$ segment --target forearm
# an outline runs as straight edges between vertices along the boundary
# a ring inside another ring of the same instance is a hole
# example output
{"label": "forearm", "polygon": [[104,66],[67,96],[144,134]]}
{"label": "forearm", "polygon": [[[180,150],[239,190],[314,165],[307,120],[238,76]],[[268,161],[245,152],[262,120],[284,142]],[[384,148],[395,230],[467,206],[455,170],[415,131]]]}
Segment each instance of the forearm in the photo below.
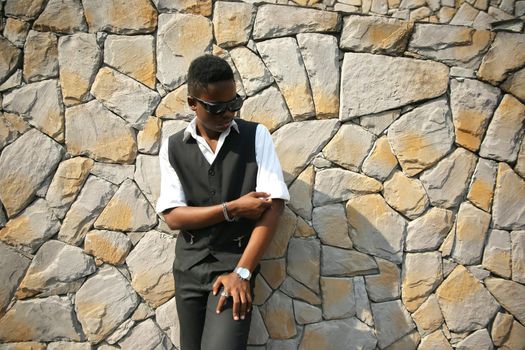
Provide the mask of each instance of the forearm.
{"label": "forearm", "polygon": [[238,266],[248,268],[252,273],[255,268],[268,247],[274,235],[278,225],[280,216],[284,207],[284,201],[280,199],[273,199],[272,204],[264,213],[257,222],[247,246],[239,261]]}
{"label": "forearm", "polygon": [[178,207],[167,210],[163,213],[164,218],[168,226],[172,229],[185,229],[189,230],[194,229],[199,229],[217,224],[225,220],[222,205],[217,205],[202,207],[196,207],[188,206]]}

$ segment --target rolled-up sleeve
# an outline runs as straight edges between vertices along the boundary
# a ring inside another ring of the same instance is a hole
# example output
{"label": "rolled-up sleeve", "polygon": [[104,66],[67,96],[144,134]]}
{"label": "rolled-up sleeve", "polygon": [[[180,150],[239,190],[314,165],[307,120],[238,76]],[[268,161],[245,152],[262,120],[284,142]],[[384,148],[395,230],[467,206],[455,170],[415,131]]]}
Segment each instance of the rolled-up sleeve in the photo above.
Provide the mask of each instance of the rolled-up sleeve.
{"label": "rolled-up sleeve", "polygon": [[281,166],[275,150],[271,136],[267,128],[259,123],[256,132],[256,161],[258,166],[256,192],[266,192],[271,194],[270,197],[282,199],[288,201],[290,198],[289,192],[284,180]]}
{"label": "rolled-up sleeve", "polygon": [[160,194],[156,206],[156,213],[161,214],[164,210],[187,205],[185,195],[183,191],[182,186],[177,174],[169,162],[168,151],[168,144],[167,140],[162,145],[159,154],[160,178]]}

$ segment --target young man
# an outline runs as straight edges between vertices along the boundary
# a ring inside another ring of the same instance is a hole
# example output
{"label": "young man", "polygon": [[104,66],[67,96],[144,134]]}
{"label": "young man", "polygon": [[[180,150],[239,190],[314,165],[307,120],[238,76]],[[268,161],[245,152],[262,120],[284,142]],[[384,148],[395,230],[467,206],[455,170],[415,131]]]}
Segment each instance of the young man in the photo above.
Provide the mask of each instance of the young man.
{"label": "young man", "polygon": [[232,70],[225,60],[209,55],[204,55],[192,61],[188,73],[188,104],[196,115],[186,129],[171,136],[162,146],[159,154],[161,173],[161,193],[157,203],[157,212],[162,213],[169,228],[181,230],[177,239],[174,269],[176,289],[176,303],[180,326],[180,342],[182,350],[207,349],[222,350],[245,349],[250,326],[254,284],[259,268],[259,261],[271,241],[284,205],[289,196],[269,132],[264,126],[234,118],[244,102],[237,93]]}

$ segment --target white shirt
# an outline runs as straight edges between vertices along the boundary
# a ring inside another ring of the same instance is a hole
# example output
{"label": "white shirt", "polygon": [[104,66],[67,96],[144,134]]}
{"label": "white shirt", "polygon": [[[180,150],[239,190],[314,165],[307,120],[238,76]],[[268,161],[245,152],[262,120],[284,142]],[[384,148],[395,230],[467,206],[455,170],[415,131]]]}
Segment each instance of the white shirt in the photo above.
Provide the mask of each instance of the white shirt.
{"label": "white shirt", "polygon": [[[288,190],[283,178],[282,170],[276,154],[270,133],[262,124],[257,125],[255,140],[256,162],[258,167],[255,191],[270,193],[270,197],[286,200],[290,199]],[[160,195],[157,201],[156,207],[156,211],[159,215],[166,209],[183,206],[187,206],[185,195],[181,183],[177,174],[169,162],[168,151],[168,142],[164,142],[161,147],[159,154],[160,172],[161,181],[160,188]],[[203,137],[197,134],[195,117],[185,129],[183,138],[186,140],[191,136],[195,139],[201,152],[209,164],[212,164],[215,158],[219,152],[226,138],[233,128],[236,132],[240,132],[237,124],[234,119],[229,128],[220,134],[216,149],[214,153]]]}

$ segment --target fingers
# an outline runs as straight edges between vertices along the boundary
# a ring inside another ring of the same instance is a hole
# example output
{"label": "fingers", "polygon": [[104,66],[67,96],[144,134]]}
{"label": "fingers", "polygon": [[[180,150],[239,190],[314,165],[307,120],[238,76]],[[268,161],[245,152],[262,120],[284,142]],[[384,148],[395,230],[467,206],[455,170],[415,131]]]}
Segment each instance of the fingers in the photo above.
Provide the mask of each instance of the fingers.
{"label": "fingers", "polygon": [[239,316],[240,302],[239,294],[235,293],[231,296],[233,299],[233,309],[232,307],[233,313],[233,319],[235,320],[239,320]]}
{"label": "fingers", "polygon": [[226,297],[221,295],[217,304],[216,311],[217,315],[218,314],[222,311],[222,309],[227,300],[227,298]]}
{"label": "fingers", "polygon": [[217,295],[218,292],[222,284],[222,276],[219,276],[214,283],[212,287],[213,295]]}
{"label": "fingers", "polygon": [[243,293],[241,293],[240,296],[240,317],[243,321],[244,320],[246,315],[247,309],[247,302],[246,295]]}
{"label": "fingers", "polygon": [[250,194],[252,197],[259,198],[266,198],[270,196],[270,194],[265,192],[250,192]]}

